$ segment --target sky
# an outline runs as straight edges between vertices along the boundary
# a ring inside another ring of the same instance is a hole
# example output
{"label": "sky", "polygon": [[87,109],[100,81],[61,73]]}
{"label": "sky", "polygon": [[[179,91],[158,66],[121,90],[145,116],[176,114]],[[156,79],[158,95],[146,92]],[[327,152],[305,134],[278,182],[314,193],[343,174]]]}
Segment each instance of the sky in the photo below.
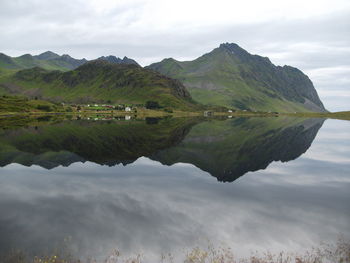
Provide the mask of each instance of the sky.
{"label": "sky", "polygon": [[310,77],[327,109],[333,111],[350,110],[350,0],[344,0],[238,0],[217,0],[213,1],[199,0],[75,0],[70,1],[60,0],[0,0],[0,29],[1,35],[0,52],[13,56],[18,56],[26,53],[37,54],[50,50],[60,54],[68,54],[76,58],[93,59],[103,55],[127,56],[136,60],[143,66],[170,57],[180,60],[192,60],[210,51],[224,42],[236,43],[251,53],[269,57],[275,65],[289,65],[299,68]]}

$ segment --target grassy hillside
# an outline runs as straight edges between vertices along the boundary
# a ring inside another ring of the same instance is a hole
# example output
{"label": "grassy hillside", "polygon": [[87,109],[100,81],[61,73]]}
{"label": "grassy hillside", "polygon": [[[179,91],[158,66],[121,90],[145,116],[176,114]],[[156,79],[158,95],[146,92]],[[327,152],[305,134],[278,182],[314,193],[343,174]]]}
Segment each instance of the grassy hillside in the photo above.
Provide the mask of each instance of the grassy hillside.
{"label": "grassy hillside", "polygon": [[187,110],[199,107],[193,101],[187,90],[180,82],[164,76],[151,70],[148,70],[136,65],[112,64],[101,60],[97,60],[85,64],[75,70],[66,72],[53,71],[49,71],[39,68],[35,68],[22,70],[12,74],[8,74],[0,75],[0,94],[20,94],[32,98],[37,97],[46,100],[61,102],[89,103],[100,102],[117,103],[144,104],[148,101],[157,101],[161,107],[166,107]]}
{"label": "grassy hillside", "polygon": [[274,65],[266,58],[250,54],[235,44],[223,44],[211,52],[191,61],[180,62],[170,58],[154,64],[150,65],[149,68],[179,80],[187,87],[194,100],[204,104],[215,105],[219,105],[239,109],[267,111],[294,112],[316,111],[321,112],[325,110],[311,82],[306,75],[297,69],[288,66],[280,67]]}
{"label": "grassy hillside", "polygon": [[23,112],[21,113],[30,112],[40,112],[63,111],[63,107],[46,101],[40,100],[30,100],[26,98],[17,97],[11,96],[0,96],[0,113],[16,113]]}

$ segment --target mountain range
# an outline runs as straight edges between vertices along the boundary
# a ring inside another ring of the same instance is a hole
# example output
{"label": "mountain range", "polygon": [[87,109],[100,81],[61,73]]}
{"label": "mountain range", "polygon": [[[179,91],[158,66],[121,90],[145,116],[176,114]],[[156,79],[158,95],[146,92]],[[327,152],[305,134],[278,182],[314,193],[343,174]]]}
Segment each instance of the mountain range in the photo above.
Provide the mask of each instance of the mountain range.
{"label": "mountain range", "polygon": [[97,60],[88,62],[74,70],[65,72],[57,71],[50,71],[37,67],[18,71],[14,74],[4,75],[0,78],[0,93],[11,94],[20,94],[27,97],[36,98],[57,102],[90,103],[114,103],[141,104],[145,105],[147,101],[157,101],[160,106],[188,110],[197,106],[186,89],[180,82],[148,69],[146,69],[134,64],[112,64],[103,60]]}
{"label": "mountain range", "polygon": [[103,56],[91,61],[84,59],[75,59],[66,54],[61,56],[50,51],[34,56],[28,54],[15,58],[0,54],[0,94],[18,94],[28,96],[38,96],[48,100],[74,102],[107,102],[143,103],[147,100],[159,101],[166,107],[172,107],[183,106],[190,101],[209,106],[218,106],[239,110],[273,112],[327,112],[310,79],[298,69],[290,66],[276,66],[266,57],[251,54],[236,44],[224,43],[210,52],[192,61],[178,61],[172,58],[166,59],[143,68],[135,60],[125,57],[121,59],[114,56]]}
{"label": "mountain range", "polygon": [[[11,57],[4,54],[0,52],[0,67],[8,69],[24,69],[36,67],[40,67],[47,70],[55,70],[66,71],[75,69],[80,66],[88,62],[85,58],[81,59],[76,59],[66,54],[62,55],[61,56],[51,51],[47,51],[39,55],[33,55],[27,54],[17,57]],[[104,60],[114,64],[138,64],[135,60],[125,57],[122,59],[111,55],[109,56],[102,56],[96,59],[100,60]]]}

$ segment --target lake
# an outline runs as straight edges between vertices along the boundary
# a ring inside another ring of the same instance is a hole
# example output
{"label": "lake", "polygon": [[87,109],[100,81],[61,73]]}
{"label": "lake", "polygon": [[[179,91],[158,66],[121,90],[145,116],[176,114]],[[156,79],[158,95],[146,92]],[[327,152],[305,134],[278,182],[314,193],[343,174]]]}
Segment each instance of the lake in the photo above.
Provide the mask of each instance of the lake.
{"label": "lake", "polygon": [[302,252],[325,242],[334,243],[340,236],[350,238],[350,121],[282,117],[258,118],[175,118],[136,120],[128,119],[88,118],[42,117],[37,119],[25,119],[17,118],[0,120],[0,255],[4,255],[15,249],[19,249],[30,255],[42,255],[66,247],[73,254],[83,259],[92,257],[102,262],[115,248],[126,256],[140,253],[146,262],[160,262],[161,255],[168,252],[179,258],[194,247],[230,247],[238,257],[247,257],[253,252],[272,251]]}

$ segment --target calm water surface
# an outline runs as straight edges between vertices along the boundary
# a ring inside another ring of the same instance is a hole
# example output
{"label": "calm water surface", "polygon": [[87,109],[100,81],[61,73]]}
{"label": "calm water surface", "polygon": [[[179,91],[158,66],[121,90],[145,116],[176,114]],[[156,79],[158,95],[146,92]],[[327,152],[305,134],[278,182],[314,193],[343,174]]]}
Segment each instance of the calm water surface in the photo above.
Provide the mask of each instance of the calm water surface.
{"label": "calm water surface", "polygon": [[67,121],[54,120],[25,122],[15,128],[12,121],[1,123],[0,137],[0,253],[7,254],[12,248],[21,249],[30,254],[46,253],[62,245],[63,240],[69,238],[69,248],[81,258],[92,256],[102,260],[114,247],[126,254],[142,253],[147,261],[158,259],[163,252],[181,254],[196,246],[206,246],[209,242],[216,246],[230,246],[236,254],[243,257],[254,251],[299,251],[316,246],[322,241],[333,242],[341,235],[350,239],[350,122],[336,120],[280,118],[235,118],[226,120],[152,119],[145,121],[93,121],[89,120]]}

